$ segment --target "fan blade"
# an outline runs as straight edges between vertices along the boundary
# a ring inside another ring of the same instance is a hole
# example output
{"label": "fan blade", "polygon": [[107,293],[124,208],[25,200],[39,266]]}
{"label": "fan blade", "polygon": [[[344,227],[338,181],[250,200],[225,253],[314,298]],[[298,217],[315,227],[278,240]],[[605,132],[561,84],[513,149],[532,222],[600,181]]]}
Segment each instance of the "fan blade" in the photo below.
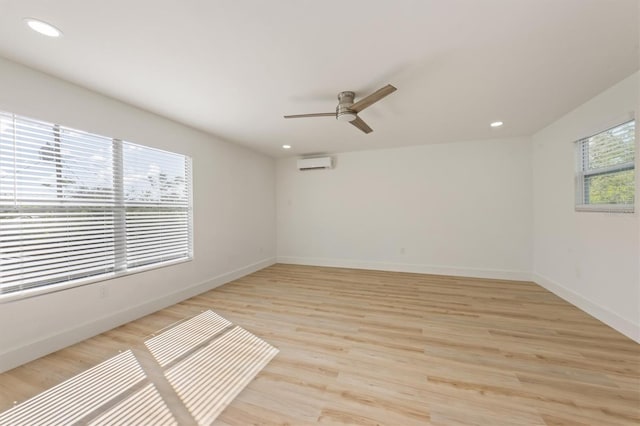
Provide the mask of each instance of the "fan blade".
{"label": "fan blade", "polygon": [[380,89],[368,96],[360,100],[349,107],[350,110],[357,112],[361,111],[390,94],[397,90],[394,86],[389,84],[384,87]]}
{"label": "fan blade", "polygon": [[284,116],[285,119],[296,118],[318,117],[331,116],[335,117],[336,113],[334,112],[330,112],[332,113],[316,113],[306,114],[292,115],[288,115]]}
{"label": "fan blade", "polygon": [[367,134],[373,131],[361,118],[357,117],[356,118],[356,119],[350,122],[353,125],[362,131]]}

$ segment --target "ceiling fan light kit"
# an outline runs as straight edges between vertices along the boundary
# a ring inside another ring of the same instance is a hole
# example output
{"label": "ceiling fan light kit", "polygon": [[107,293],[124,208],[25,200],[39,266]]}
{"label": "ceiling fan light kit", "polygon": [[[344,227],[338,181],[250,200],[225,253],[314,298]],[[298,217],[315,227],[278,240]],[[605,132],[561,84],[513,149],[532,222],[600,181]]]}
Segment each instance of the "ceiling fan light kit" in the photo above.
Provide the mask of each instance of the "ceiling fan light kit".
{"label": "ceiling fan light kit", "polygon": [[283,116],[285,119],[333,116],[338,120],[348,122],[367,134],[373,131],[357,114],[361,111],[397,90],[393,85],[389,84],[384,87],[354,103],[355,93],[351,91],[343,91],[338,94],[338,103],[335,113],[319,113],[292,115]]}
{"label": "ceiling fan light kit", "polygon": [[354,112],[350,111],[345,111],[337,113],[336,119],[339,121],[345,121],[349,122],[354,121],[357,117],[357,116]]}

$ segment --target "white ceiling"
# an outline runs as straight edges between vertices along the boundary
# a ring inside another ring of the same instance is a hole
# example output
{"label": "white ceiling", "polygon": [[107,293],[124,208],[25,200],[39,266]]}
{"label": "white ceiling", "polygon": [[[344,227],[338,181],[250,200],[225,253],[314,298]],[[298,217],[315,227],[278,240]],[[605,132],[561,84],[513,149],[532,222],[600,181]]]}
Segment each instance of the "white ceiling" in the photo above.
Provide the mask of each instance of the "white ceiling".
{"label": "white ceiling", "polygon": [[[0,0],[0,55],[10,59],[273,156],[345,151],[529,135],[638,69],[639,0],[237,0]],[[331,117],[285,120],[282,115],[334,111],[338,91],[355,90],[357,100],[389,82],[399,90],[360,114],[375,131],[368,135]],[[48,39],[29,30],[22,21],[26,17],[35,17],[52,23],[65,33],[61,39]],[[498,119],[506,123],[501,129],[491,129],[488,124]],[[294,146],[289,152],[281,149],[282,143]]]}

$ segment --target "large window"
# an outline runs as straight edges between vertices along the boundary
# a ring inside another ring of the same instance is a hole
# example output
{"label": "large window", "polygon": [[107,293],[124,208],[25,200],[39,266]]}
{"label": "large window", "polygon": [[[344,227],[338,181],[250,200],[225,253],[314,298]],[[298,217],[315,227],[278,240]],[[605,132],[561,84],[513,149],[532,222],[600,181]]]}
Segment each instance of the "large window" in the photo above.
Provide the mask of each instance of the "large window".
{"label": "large window", "polygon": [[191,161],[189,157],[35,120],[0,112],[0,295],[38,288],[56,289],[133,272],[143,267],[161,266],[167,263],[191,259],[192,252]]}
{"label": "large window", "polygon": [[615,211],[632,212],[634,208],[635,176],[634,164],[635,158],[635,121],[630,121],[592,136],[582,139],[577,142],[578,169],[576,181],[576,210]]}

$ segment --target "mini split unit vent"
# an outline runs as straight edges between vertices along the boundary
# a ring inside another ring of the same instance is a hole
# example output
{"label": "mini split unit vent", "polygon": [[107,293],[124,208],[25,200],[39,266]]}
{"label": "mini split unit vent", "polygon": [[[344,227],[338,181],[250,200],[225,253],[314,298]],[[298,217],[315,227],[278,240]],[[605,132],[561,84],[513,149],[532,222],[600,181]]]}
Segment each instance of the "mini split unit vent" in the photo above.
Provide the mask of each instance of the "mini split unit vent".
{"label": "mini split unit vent", "polygon": [[317,157],[315,158],[305,158],[297,160],[297,165],[298,169],[302,171],[304,170],[331,169],[333,166],[333,162],[331,157]]}

